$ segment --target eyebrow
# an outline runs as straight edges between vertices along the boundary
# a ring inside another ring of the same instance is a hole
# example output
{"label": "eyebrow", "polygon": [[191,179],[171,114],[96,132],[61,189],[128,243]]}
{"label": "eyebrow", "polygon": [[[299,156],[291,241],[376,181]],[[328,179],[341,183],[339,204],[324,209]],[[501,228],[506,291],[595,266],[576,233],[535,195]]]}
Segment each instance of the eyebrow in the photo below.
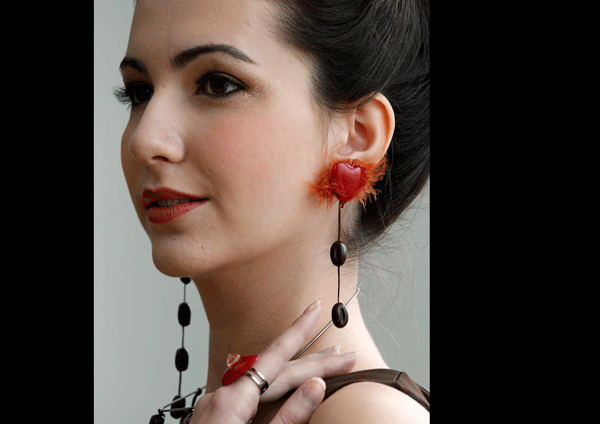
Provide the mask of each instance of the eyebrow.
{"label": "eyebrow", "polygon": [[147,73],[147,70],[145,66],[142,61],[139,60],[131,57],[126,57],[122,58],[124,59],[120,62],[119,69],[122,72],[124,68],[129,67],[133,68],[142,73]]}
{"label": "eyebrow", "polygon": [[[254,64],[258,64],[241,51],[230,45],[224,44],[208,44],[206,45],[201,45],[188,49],[182,51],[177,54],[171,59],[171,63],[174,68],[180,69],[186,66],[200,55],[215,52],[223,52],[228,54],[239,60]],[[147,73],[147,70],[143,62],[135,58],[126,56],[121,62],[118,69],[122,72],[125,67],[130,67],[143,73]]]}
{"label": "eyebrow", "polygon": [[208,44],[206,45],[201,45],[182,51],[175,56],[171,61],[172,64],[175,68],[180,69],[186,66],[190,62],[197,58],[200,55],[215,52],[223,52],[229,54],[235,58],[249,63],[258,64],[241,51],[230,45],[224,44]]}

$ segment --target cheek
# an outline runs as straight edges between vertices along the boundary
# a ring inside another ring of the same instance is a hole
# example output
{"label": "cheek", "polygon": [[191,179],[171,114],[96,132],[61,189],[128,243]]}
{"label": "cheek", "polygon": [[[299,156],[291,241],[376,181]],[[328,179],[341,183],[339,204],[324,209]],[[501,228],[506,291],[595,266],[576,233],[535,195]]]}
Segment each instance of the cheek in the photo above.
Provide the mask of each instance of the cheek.
{"label": "cheek", "polygon": [[230,184],[230,189],[243,199],[250,199],[275,205],[281,202],[274,202],[273,196],[289,200],[298,195],[297,190],[303,189],[302,180],[311,178],[310,171],[314,158],[314,139],[306,134],[306,128],[297,120],[278,114],[244,114],[213,126],[210,132],[210,141],[206,144],[211,146],[212,160],[210,166],[214,168],[214,173],[222,177],[220,182]]}

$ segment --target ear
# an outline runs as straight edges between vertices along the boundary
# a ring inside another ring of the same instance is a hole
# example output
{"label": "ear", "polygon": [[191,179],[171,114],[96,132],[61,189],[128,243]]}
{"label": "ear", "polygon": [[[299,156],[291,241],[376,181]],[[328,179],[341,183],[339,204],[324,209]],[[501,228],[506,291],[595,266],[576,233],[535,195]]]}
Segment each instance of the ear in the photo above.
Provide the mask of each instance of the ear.
{"label": "ear", "polygon": [[395,127],[395,117],[391,104],[383,94],[378,93],[365,103],[357,107],[355,111],[349,114],[345,114],[341,117],[339,122],[344,129],[339,135],[336,141],[336,146],[332,152],[334,160],[339,160],[355,158],[368,163],[378,163],[386,153],[391,141]]}

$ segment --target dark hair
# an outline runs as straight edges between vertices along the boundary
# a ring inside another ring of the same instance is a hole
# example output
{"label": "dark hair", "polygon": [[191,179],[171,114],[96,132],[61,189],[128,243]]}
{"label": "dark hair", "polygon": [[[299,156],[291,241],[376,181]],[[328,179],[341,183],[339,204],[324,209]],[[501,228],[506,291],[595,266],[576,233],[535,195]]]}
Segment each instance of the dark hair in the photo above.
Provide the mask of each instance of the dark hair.
{"label": "dark hair", "polygon": [[359,208],[360,212],[348,235],[348,260],[355,259],[391,226],[418,195],[429,179],[430,164],[429,145],[429,0],[270,0],[280,6],[278,33],[282,40],[306,55],[311,60],[315,100],[329,112],[338,113],[354,109],[377,93],[382,93],[390,102],[394,110],[396,127],[387,154],[387,167],[385,177],[373,186],[378,190],[377,199],[366,203],[366,209]]}
{"label": "dark hair", "polygon": [[360,213],[348,236],[348,257],[354,259],[385,232],[417,196],[428,181],[430,168],[429,141],[429,0],[272,0],[280,6],[278,35],[288,44],[306,55],[312,63],[313,89],[316,101],[331,112],[348,111],[369,100],[375,93],[382,93],[390,102],[394,110],[396,126],[387,155],[387,168],[385,177],[374,186],[379,192],[375,201],[368,202],[365,211],[359,203]]}

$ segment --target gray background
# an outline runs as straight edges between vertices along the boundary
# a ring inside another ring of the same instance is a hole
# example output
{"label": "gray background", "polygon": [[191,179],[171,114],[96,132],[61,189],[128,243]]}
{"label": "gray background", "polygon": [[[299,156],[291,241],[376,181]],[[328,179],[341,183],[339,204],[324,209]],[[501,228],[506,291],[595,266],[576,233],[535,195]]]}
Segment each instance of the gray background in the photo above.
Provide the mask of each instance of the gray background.
{"label": "gray background", "polygon": [[[176,320],[177,308],[182,299],[182,285],[178,280],[159,273],[152,263],[149,241],[135,214],[120,166],[120,138],[128,119],[128,111],[112,97],[111,89],[121,82],[118,65],[125,53],[133,11],[132,0],[96,0],[94,4],[94,290],[94,420],[98,423],[121,423],[146,422],[155,411],[170,401],[177,392],[178,374],[174,366],[174,353],[181,344],[181,328]],[[361,267],[361,293],[359,297],[368,326],[390,368],[406,371],[415,380],[429,391],[429,187],[393,228],[378,252],[374,251],[367,260],[371,265]],[[186,394],[205,384],[208,353],[208,326],[199,296],[194,286],[189,285],[186,298],[192,309],[192,321],[186,332],[186,347],[190,355],[190,366],[183,375],[182,394]],[[166,422],[176,422],[169,417]]]}

